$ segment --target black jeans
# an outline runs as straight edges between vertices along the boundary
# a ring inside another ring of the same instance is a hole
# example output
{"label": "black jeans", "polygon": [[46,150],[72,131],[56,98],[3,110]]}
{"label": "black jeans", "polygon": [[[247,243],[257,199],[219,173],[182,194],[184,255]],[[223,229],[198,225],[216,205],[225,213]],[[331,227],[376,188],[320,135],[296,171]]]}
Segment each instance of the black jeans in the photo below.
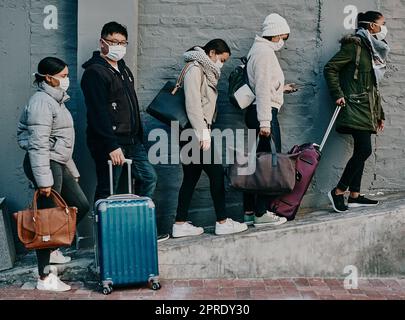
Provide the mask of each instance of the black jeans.
{"label": "black jeans", "polygon": [[[157,184],[157,175],[155,170],[151,163],[149,162],[147,153],[142,142],[138,140],[132,145],[121,145],[120,147],[124,154],[125,158],[133,160],[131,168],[132,175],[135,179],[136,185],[140,187],[136,192],[137,195],[142,196],[146,196],[152,198]],[[95,193],[94,202],[100,199],[104,199],[110,196],[110,189],[109,170],[107,161],[110,160],[109,155],[102,151],[97,144],[93,144],[89,143],[88,146],[96,165],[97,185]],[[126,165],[123,166],[114,166],[113,170],[114,182],[114,193],[116,193],[122,170],[126,170]]]}
{"label": "black jeans", "polygon": [[[243,197],[244,211],[247,212],[253,212],[259,217],[263,216],[266,212],[269,204],[272,198],[271,196],[261,195],[248,193],[244,193]],[[278,109],[272,107],[271,133],[276,146],[276,152],[281,154],[281,135],[280,128],[278,120]],[[256,106],[250,106],[247,110],[245,116],[245,123],[249,129],[256,129],[256,135],[258,135],[260,130],[260,124],[257,118],[257,113]],[[260,137],[259,144],[257,148],[257,152],[271,152],[270,138]]]}
{"label": "black jeans", "polygon": [[[204,163],[203,158],[209,155],[212,160],[215,159],[215,148],[213,144],[214,140],[212,138],[210,150],[204,152],[200,149],[200,163],[182,164],[183,172],[183,179],[181,187],[179,191],[177,213],[175,221],[180,222],[187,221],[189,208],[194,190],[200,178],[202,171],[206,173],[210,182],[210,192],[212,197],[217,218],[217,221],[221,221],[227,219],[226,212],[224,178],[224,170],[222,164],[215,164],[213,160],[212,163]],[[182,148],[191,141],[191,137],[187,142],[181,141],[179,144],[181,149]],[[193,137],[193,142],[196,143],[196,137]],[[188,155],[191,156],[191,149]]]}
{"label": "black jeans", "polygon": [[371,156],[372,152],[371,136],[372,132],[351,129],[348,133],[350,133],[354,140],[354,147],[353,154],[351,158],[348,162],[346,166],[337,188],[344,191],[348,189],[352,192],[360,192],[361,188],[361,183],[366,160]]}
{"label": "black jeans", "polygon": [[[78,208],[77,217],[77,225],[90,210],[89,203],[80,186],[64,165],[51,160],[50,165],[54,181],[53,189],[58,192],[69,206],[73,206]],[[38,272],[41,277],[45,276],[45,267],[49,264],[50,258],[50,254],[53,249],[42,249],[36,251],[38,263]],[[29,180],[33,183],[36,189],[38,188],[32,170],[28,154],[26,154],[23,165],[24,171]],[[41,196],[38,201],[38,208],[50,208],[55,206],[52,200]]]}

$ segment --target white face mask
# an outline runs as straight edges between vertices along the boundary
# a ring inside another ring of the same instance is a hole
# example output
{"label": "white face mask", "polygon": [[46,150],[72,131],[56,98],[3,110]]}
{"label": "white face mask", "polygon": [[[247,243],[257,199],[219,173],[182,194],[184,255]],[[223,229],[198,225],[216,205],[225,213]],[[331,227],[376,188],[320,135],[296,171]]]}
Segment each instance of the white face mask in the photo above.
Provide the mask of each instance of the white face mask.
{"label": "white face mask", "polygon": [[281,50],[285,43],[283,39],[281,37],[279,41],[280,42],[274,43],[273,42],[273,47],[275,51],[277,51]]}
{"label": "white face mask", "polygon": [[126,47],[121,45],[113,46],[109,45],[104,39],[101,40],[108,46],[109,50],[108,54],[106,54],[106,57],[116,62],[122,59],[123,59],[126,54]]}
{"label": "white face mask", "polygon": [[215,64],[220,70],[222,68],[224,64],[218,56],[217,55],[217,60]]}
{"label": "white face mask", "polygon": [[70,85],[70,81],[69,77],[61,78],[52,76],[53,78],[58,80],[60,84],[59,83],[59,88],[60,88],[64,91],[66,92],[68,89]]}
{"label": "white face mask", "polygon": [[378,33],[374,34],[378,40],[382,41],[383,40],[386,38],[388,32],[388,28],[384,25],[381,25],[383,26],[379,26],[381,27],[381,31]]}

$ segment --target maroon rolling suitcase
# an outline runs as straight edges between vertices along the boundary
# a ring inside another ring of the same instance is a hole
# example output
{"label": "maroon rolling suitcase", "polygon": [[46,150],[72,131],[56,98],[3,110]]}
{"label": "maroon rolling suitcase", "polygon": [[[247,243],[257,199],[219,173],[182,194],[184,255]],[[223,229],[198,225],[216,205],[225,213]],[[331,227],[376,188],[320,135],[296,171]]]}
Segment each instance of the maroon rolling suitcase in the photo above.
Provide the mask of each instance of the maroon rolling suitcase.
{"label": "maroon rolling suitcase", "polygon": [[292,192],[274,199],[270,203],[269,210],[278,215],[286,218],[290,221],[295,219],[296,214],[300,206],[302,200],[311,182],[320,161],[322,151],[328,137],[342,107],[338,106],[334,113],[320,147],[319,145],[310,143],[299,146],[294,146],[289,153],[292,154],[299,154],[296,163],[296,183]]}

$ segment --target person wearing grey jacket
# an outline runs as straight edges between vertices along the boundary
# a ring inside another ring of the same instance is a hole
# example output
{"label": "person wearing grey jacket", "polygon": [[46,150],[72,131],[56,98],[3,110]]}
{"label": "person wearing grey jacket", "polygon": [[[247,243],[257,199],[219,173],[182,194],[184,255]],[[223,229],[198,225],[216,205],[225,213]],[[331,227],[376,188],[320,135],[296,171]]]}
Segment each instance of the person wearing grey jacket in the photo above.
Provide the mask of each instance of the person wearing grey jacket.
{"label": "person wearing grey jacket", "polygon": [[[42,195],[38,204],[39,207],[46,208],[55,206],[49,198],[52,188],[61,195],[69,206],[78,207],[77,222],[78,224],[89,210],[89,203],[78,183],[80,175],[72,158],[75,139],[75,134],[72,116],[64,104],[69,98],[66,92],[69,86],[68,69],[66,63],[57,58],[47,57],[39,62],[38,71],[35,75],[35,82],[38,86],[37,92],[32,96],[22,112],[18,126],[17,137],[19,146],[26,151],[23,166],[25,173]],[[36,250],[38,262],[39,277],[36,289],[52,291],[70,291],[70,286],[64,283],[53,273],[46,274],[46,267],[51,263],[66,263],[70,261],[70,257],[66,257],[58,250]]]}

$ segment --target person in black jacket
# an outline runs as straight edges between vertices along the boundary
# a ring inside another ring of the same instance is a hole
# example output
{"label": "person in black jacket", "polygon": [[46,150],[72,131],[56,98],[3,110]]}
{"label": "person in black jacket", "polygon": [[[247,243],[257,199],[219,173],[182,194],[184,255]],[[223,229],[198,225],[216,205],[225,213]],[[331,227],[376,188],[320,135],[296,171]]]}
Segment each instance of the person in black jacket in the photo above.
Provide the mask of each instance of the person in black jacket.
{"label": "person in black jacket", "polygon": [[114,193],[116,191],[124,162],[126,158],[133,160],[132,173],[139,187],[137,191],[138,195],[152,198],[157,182],[157,176],[153,167],[150,163],[143,142],[143,131],[138,102],[134,86],[134,76],[123,60],[128,42],[128,35],[126,27],[116,22],[109,22],[102,27],[100,43],[100,51],[95,51],[92,58],[82,65],[85,70],[81,82],[81,87],[84,95],[87,108],[87,144],[96,165],[97,184],[94,201],[108,197],[110,194],[108,165],[107,161],[111,160],[114,166]]}

